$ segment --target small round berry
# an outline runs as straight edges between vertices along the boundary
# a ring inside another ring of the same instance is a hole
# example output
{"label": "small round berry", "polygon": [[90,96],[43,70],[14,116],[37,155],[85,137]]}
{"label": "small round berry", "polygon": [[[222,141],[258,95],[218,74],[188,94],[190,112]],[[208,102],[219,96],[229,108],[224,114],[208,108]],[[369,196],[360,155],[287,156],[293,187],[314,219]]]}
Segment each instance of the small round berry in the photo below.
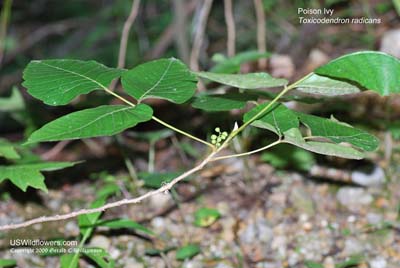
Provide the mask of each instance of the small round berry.
{"label": "small round berry", "polygon": [[215,128],[215,132],[220,133],[220,129],[221,128],[217,127]]}
{"label": "small round berry", "polygon": [[228,133],[225,131],[221,134],[226,137],[227,135],[228,137]]}
{"label": "small round berry", "polygon": [[218,147],[222,145],[220,143],[216,143],[217,148]]}
{"label": "small round berry", "polygon": [[213,140],[217,139],[217,135],[213,134],[212,136],[211,134],[211,139]]}

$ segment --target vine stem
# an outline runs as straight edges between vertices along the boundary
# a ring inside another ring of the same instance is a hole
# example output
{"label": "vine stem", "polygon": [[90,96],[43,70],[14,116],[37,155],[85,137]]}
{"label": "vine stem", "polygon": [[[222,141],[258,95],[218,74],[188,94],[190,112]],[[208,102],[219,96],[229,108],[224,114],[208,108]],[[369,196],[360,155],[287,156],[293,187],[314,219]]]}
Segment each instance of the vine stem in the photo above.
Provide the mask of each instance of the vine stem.
{"label": "vine stem", "polygon": [[[204,144],[208,146],[214,150],[215,148],[216,147],[212,144],[206,141],[196,137],[188,133],[169,124],[160,119],[155,116],[152,116],[152,119],[157,122],[170,129],[174,131],[190,138]],[[129,105],[133,107],[137,106],[136,105],[118,94],[105,87],[102,88],[108,93],[119,99]]]}
{"label": "vine stem", "polygon": [[261,151],[266,150],[283,142],[282,141],[281,139],[280,139],[276,141],[263,147],[259,148],[258,149],[247,152],[236,154],[222,156],[218,157],[214,157],[210,162],[216,161],[224,159],[232,158],[236,157],[240,157],[250,155]]}
{"label": "vine stem", "polygon": [[[212,152],[197,165],[191,169],[185,172],[168,183],[155,190],[150,191],[142,195],[135,198],[127,198],[117,201],[109,203],[97,208],[85,209],[81,209],[73,212],[60,215],[47,216],[43,216],[19,223],[12,223],[0,226],[0,231],[3,231],[27,227],[35,224],[54,221],[59,221],[74,218],[80,215],[89,214],[99,212],[103,212],[108,209],[125,205],[138,203],[154,195],[162,193],[167,193],[173,186],[187,177],[204,168],[209,162],[228,158],[246,155],[270,148],[283,140],[279,140],[269,145],[259,149],[245,153],[218,157],[215,157],[219,152],[223,150],[236,135],[273,105],[281,97],[291,89],[295,88],[300,83],[310,76],[311,74],[308,75],[294,83],[284,88],[284,90],[279,94],[261,111],[240,127],[232,132],[221,146],[217,148],[213,145]],[[115,93],[106,88],[105,89],[106,91],[126,103],[135,108],[135,104],[134,104]]]}

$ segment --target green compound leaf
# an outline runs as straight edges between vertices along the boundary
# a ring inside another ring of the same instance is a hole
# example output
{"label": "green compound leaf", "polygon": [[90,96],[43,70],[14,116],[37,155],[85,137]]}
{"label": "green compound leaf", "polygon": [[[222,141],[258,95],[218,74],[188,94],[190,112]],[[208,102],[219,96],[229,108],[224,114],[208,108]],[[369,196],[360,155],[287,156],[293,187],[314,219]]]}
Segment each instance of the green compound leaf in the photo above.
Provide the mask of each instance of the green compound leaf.
{"label": "green compound leaf", "polygon": [[23,86],[27,88],[29,94],[49,105],[63,105],[68,103],[80,94],[85,94],[98,89],[107,88],[113,80],[119,77],[125,71],[117,69],[109,68],[97,62],[93,61],[67,60],[36,60],[30,62],[24,71],[23,76],[24,81]]}
{"label": "green compound leaf", "polygon": [[194,223],[196,226],[203,227],[207,227],[211,225],[218,220],[221,216],[220,212],[218,210],[210,208],[204,208],[204,207],[199,209],[194,213],[195,219]]}
{"label": "green compound leaf", "polygon": [[302,92],[319,95],[328,96],[334,96],[350,94],[354,94],[360,92],[359,88],[349,83],[343,81],[332,79],[328,77],[322,76],[316,74],[312,74],[312,75],[297,85],[296,89]]}
{"label": "green compound leaf", "polygon": [[150,235],[154,235],[154,232],[142,225],[136,222],[129,219],[112,219],[114,220],[109,220],[101,221],[96,224],[98,226],[103,226],[107,227],[111,229],[123,229],[121,228],[132,229],[137,230]]}
{"label": "green compound leaf", "polygon": [[367,89],[372,90],[384,96],[393,93],[400,93],[400,61],[394,57],[382,52],[366,51],[349,54],[341,57],[340,57],[316,69],[315,72],[320,75],[327,76],[338,79],[345,79],[356,82],[363,87]]}
{"label": "green compound leaf", "polygon": [[5,166],[0,166],[0,183],[5,180],[8,179],[15,185],[23,191],[25,192],[28,186],[34,188],[39,189],[47,192],[47,188],[44,182],[44,177],[41,173],[41,171],[52,171],[61,169],[75,165],[77,163],[69,162],[46,162],[44,163],[39,163],[25,164]]}
{"label": "green compound leaf", "polygon": [[335,120],[323,118],[298,112],[297,113],[300,121],[310,129],[313,136],[326,138],[336,143],[346,142],[351,144],[356,147],[366,151],[372,151],[376,150],[379,145],[379,140],[372,135],[366,132],[343,123]]}
{"label": "green compound leaf", "polygon": [[122,84],[124,89],[132,96],[139,101],[149,98],[154,98],[165,99],[178,104],[183,103],[192,97],[195,92],[197,80],[195,75],[192,74],[185,64],[174,58],[162,59],[149,62],[140,65],[126,72],[122,76]]}
{"label": "green compound leaf", "polygon": [[347,146],[336,144],[324,142],[318,142],[312,141],[306,142],[302,136],[299,129],[294,128],[285,132],[284,135],[285,137],[283,141],[290,144],[294,145],[309,151],[320,154],[333,156],[351,159],[360,159],[364,158],[364,154],[361,152],[353,148]]}
{"label": "green compound leaf", "polygon": [[141,172],[139,175],[139,178],[144,181],[144,186],[146,187],[153,188],[157,189],[161,187],[162,185],[171,181],[175,178],[182,174],[183,173],[176,172],[156,173]]}
{"label": "green compound leaf", "polygon": [[189,259],[200,253],[200,248],[198,245],[194,244],[189,244],[187,245],[182,247],[177,250],[176,255],[176,259],[182,261],[186,259]]}
{"label": "green compound leaf", "polygon": [[281,79],[273,77],[267,73],[259,73],[237,74],[223,74],[208,72],[199,72],[195,73],[200,77],[208,79],[212,81],[216,82],[233,87],[245,89],[253,89],[268,88],[282,86],[286,85],[289,82],[285,79]]}
{"label": "green compound leaf", "polygon": [[236,93],[227,93],[225,94],[221,94],[203,95],[195,98],[192,104],[192,107],[203,110],[209,112],[216,112],[229,111],[235,109],[240,109],[244,108],[247,102],[248,101],[257,99],[257,96],[255,95]]}
{"label": "green compound leaf", "polygon": [[150,106],[144,104],[140,104],[134,107],[122,105],[105,105],[72,113],[57,119],[45,125],[30,136],[26,144],[47,141],[54,141],[85,138],[101,136],[108,136],[116,134],[139,123],[149,121],[152,117],[153,112]]}
{"label": "green compound leaf", "polygon": [[[251,123],[251,125],[257,127],[267,129],[274,132],[280,136],[282,136],[283,133],[292,128],[299,128],[299,122],[297,117],[295,113],[282,104],[276,103],[262,115],[258,119]],[[253,108],[253,109],[248,112],[244,114],[243,121],[246,122],[252,118],[269,104],[269,102],[265,102]]]}
{"label": "green compound leaf", "polygon": [[103,268],[114,268],[115,266],[115,260],[111,258],[110,254],[103,249],[101,248],[86,248],[83,252],[84,256],[85,255],[98,265],[98,267]]}
{"label": "green compound leaf", "polygon": [[7,159],[20,159],[21,157],[14,147],[14,145],[10,143],[6,140],[2,139],[0,139],[0,157],[3,157]]}
{"label": "green compound leaf", "polygon": [[263,58],[267,58],[272,54],[268,53],[264,53],[256,51],[247,51],[245,52],[239,53],[232,57],[228,58],[220,54],[216,54],[213,56],[213,60],[218,63],[210,70],[210,71],[214,73],[235,73],[240,71],[241,64],[248,62],[256,61],[257,60]]}

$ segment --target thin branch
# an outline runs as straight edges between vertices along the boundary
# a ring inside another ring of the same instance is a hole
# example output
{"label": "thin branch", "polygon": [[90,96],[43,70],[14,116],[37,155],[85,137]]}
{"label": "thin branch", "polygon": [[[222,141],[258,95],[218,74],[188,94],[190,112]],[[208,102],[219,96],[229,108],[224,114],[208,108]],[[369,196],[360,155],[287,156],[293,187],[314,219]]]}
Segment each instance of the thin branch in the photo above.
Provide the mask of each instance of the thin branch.
{"label": "thin branch", "polygon": [[189,61],[189,44],[187,38],[187,22],[185,9],[184,0],[173,0],[174,18],[174,30],[175,42],[178,52],[179,57],[187,64]]}
{"label": "thin branch", "polygon": [[125,22],[123,28],[120,42],[120,46],[117,67],[121,69],[125,67],[126,57],[126,55],[128,40],[130,30],[137,16],[139,9],[141,0],[133,0],[133,1],[131,9],[129,16]]}
{"label": "thin branch", "polygon": [[224,8],[225,20],[227,28],[227,53],[229,57],[233,57],[235,54],[235,41],[236,37],[235,24],[233,16],[232,0],[224,0]]}
{"label": "thin branch", "polygon": [[199,58],[201,49],[203,42],[206,26],[211,8],[213,1],[214,0],[204,0],[204,2],[200,12],[198,24],[196,28],[195,35],[191,52],[190,61],[190,65],[191,69],[195,71],[199,71]]}
{"label": "thin branch", "polygon": [[5,0],[3,4],[3,7],[1,12],[0,37],[0,65],[1,63],[4,55],[5,47],[5,40],[7,36],[7,28],[10,17],[11,9],[12,4],[13,0]]}
{"label": "thin branch", "polygon": [[[257,23],[257,41],[258,51],[262,53],[266,53],[266,32],[265,23],[266,25],[265,18],[264,9],[263,5],[262,0],[254,0],[254,4],[256,13]],[[264,58],[260,58],[258,64],[260,69],[266,69],[267,65],[267,60]]]}
{"label": "thin branch", "polygon": [[211,161],[216,161],[224,159],[232,158],[236,157],[240,157],[249,155],[257,153],[261,151],[267,150],[268,149],[272,147],[281,143],[282,142],[280,139],[268,145],[258,149],[252,151],[236,154],[222,156],[213,158]]}
{"label": "thin branch", "polygon": [[89,214],[97,212],[103,212],[108,209],[125,205],[137,203],[141,202],[141,201],[157,194],[168,192],[173,186],[185,178],[202,169],[212,158],[218,151],[214,151],[206,157],[202,162],[193,168],[187,171],[170,182],[161,187],[156,190],[150,191],[145,194],[135,198],[129,199],[123,199],[115,202],[109,203],[103,206],[97,208],[87,209],[83,209],[70,213],[63,214],[59,215],[49,216],[45,216],[32,219],[25,222],[14,224],[9,224],[0,226],[0,231],[22,228],[35,224],[46,222],[65,220],[76,217],[80,215]]}

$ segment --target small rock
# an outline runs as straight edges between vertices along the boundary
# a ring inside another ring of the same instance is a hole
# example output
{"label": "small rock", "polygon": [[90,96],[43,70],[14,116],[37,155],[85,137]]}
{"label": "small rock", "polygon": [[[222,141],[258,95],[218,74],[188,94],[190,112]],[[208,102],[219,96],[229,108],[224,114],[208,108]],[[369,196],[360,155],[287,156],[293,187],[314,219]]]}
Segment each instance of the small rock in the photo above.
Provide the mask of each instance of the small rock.
{"label": "small rock", "polygon": [[160,193],[155,195],[154,195],[149,198],[149,202],[150,206],[153,210],[159,210],[167,205],[172,199],[170,194]]}
{"label": "small rock", "polygon": [[368,222],[369,223],[375,225],[381,223],[383,219],[382,215],[375,213],[368,213],[366,216],[366,218]]}
{"label": "small rock", "polygon": [[328,257],[326,258],[325,258],[323,263],[324,267],[325,268],[335,268],[335,263],[333,258],[332,257]]}
{"label": "small rock", "polygon": [[105,249],[107,252],[111,244],[110,240],[105,236],[101,235],[94,235],[89,244],[93,247],[97,247]]}
{"label": "small rock", "polygon": [[400,58],[400,29],[395,29],[397,30],[392,30],[385,32],[382,38],[380,49],[380,51],[382,51],[390,54],[398,58]]}
{"label": "small rock", "polygon": [[185,268],[202,268],[203,266],[202,262],[195,260],[187,260],[183,263],[182,267]]}
{"label": "small rock", "polygon": [[375,258],[371,260],[370,259],[369,265],[370,263],[370,268],[386,268],[387,266],[387,261],[382,257],[377,257]]}
{"label": "small rock", "polygon": [[352,172],[351,177],[352,181],[360,185],[365,186],[378,186],[384,183],[385,181],[385,175],[384,171],[381,167],[377,166],[375,166],[375,168],[371,171],[373,172],[368,173],[360,171],[356,171]]}
{"label": "small rock", "polygon": [[254,223],[249,223],[251,224],[247,225],[245,229],[240,232],[239,236],[240,242],[250,244],[255,242],[256,241],[267,242],[271,240],[273,235],[273,232],[271,228],[268,224],[266,220],[262,218],[257,218]]}
{"label": "small rock", "polygon": [[305,188],[295,187],[291,192],[289,198],[294,207],[300,212],[309,216],[313,216],[315,212],[314,205],[314,203],[312,199],[310,194],[303,189]]}
{"label": "small rock", "polygon": [[80,231],[78,226],[75,221],[71,221],[67,223],[64,228],[65,230],[65,235],[68,237],[73,237],[78,236]]}
{"label": "small rock", "polygon": [[365,191],[364,189],[355,187],[343,187],[338,191],[336,196],[341,205],[342,205],[346,207],[351,210],[357,210],[360,206],[372,204],[370,203],[374,200],[373,199],[372,195]]}
{"label": "small rock", "polygon": [[349,238],[347,239],[346,239],[343,251],[345,253],[348,255],[351,255],[361,253],[364,251],[364,246],[362,242],[354,238]]}
{"label": "small rock", "polygon": [[138,262],[134,259],[132,258],[128,258],[125,263],[124,268],[144,268],[144,265],[143,264]]}

